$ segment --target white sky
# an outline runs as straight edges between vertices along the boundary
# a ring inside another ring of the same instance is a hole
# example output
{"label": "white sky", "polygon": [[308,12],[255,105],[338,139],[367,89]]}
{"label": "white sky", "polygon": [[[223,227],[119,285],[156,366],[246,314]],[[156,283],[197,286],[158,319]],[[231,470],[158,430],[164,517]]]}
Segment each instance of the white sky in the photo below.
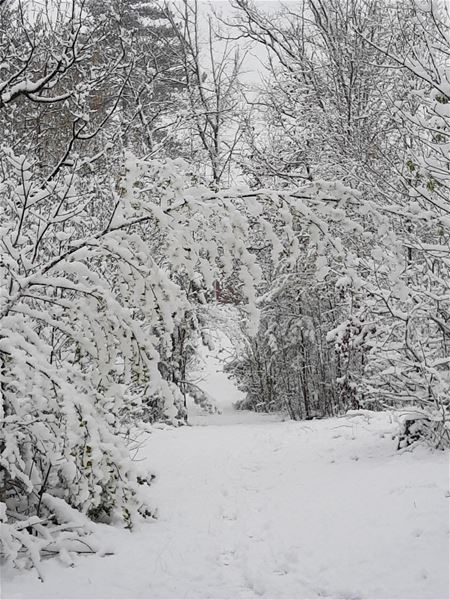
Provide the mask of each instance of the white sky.
{"label": "white sky", "polygon": [[[261,77],[264,71],[264,64],[267,64],[267,57],[266,52],[260,45],[252,43],[250,48],[247,47],[247,52],[242,70],[241,80],[248,84],[257,84],[261,82]],[[199,6],[203,9],[205,16],[212,13],[214,11],[225,20],[233,16],[236,12],[230,4],[229,0],[199,0]],[[281,0],[256,0],[255,5],[265,12],[277,12],[282,6]],[[283,4],[295,2],[298,0],[284,0]],[[218,50],[220,53],[220,43],[218,43]]]}
{"label": "white sky", "polygon": [[[243,64],[240,80],[249,85],[258,85],[261,81],[264,71],[264,67],[267,63],[267,51],[260,45],[248,41],[244,42],[235,42],[241,49],[245,48],[247,52]],[[229,0],[199,0],[200,29],[203,21],[205,32],[204,40],[206,43],[207,21],[207,17],[214,12],[225,20],[230,20],[237,11],[231,5]],[[266,13],[277,12],[285,5],[292,5],[299,2],[296,0],[252,0],[259,9]],[[217,48],[217,55],[220,56],[223,49],[223,45],[218,39],[215,43]],[[205,61],[204,68],[208,72],[208,60],[205,56]],[[178,0],[171,0],[176,4]]]}

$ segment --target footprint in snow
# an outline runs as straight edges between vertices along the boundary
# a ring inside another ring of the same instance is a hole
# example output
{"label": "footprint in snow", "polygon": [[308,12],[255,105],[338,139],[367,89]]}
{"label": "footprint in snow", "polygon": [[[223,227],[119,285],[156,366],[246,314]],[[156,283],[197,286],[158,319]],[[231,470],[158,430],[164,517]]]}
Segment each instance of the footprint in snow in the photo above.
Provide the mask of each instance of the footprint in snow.
{"label": "footprint in snow", "polygon": [[219,562],[223,565],[225,566],[229,566],[234,559],[235,557],[235,551],[228,551],[221,553],[218,558]]}

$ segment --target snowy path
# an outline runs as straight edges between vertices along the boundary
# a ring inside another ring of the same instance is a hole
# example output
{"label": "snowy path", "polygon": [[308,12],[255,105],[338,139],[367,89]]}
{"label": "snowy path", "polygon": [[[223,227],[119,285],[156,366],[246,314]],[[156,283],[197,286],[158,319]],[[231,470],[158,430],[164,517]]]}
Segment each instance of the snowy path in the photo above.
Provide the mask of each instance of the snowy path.
{"label": "snowy path", "polygon": [[53,561],[46,563],[47,581],[40,585],[32,574],[4,581],[4,597],[63,598],[350,598],[448,598],[449,557],[448,542],[448,455],[419,448],[415,453],[396,454],[391,437],[382,433],[391,427],[383,415],[368,423],[362,417],[303,423],[275,422],[243,416],[244,424],[236,424],[231,417],[215,417],[214,424],[171,430],[156,430],[144,451],[158,479],[151,489],[152,501],[160,507],[159,521],[143,525],[135,534],[112,530],[108,534],[118,550],[114,557],[81,559],[76,569],[65,568]]}

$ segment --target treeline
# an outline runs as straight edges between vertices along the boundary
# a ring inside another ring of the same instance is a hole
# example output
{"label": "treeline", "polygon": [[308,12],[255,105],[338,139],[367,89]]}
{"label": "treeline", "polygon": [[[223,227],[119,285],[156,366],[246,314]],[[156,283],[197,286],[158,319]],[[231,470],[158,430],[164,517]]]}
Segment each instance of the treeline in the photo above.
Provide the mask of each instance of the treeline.
{"label": "treeline", "polygon": [[450,124],[449,24],[448,4],[438,2],[320,1],[306,0],[281,12],[277,19],[245,0],[234,1],[240,12],[234,24],[241,35],[266,48],[270,63],[270,77],[251,107],[254,126],[247,129],[245,171],[254,187],[289,189],[337,179],[357,192],[357,196],[385,217],[385,223],[374,232],[381,249],[364,237],[370,226],[363,217],[358,221],[362,229],[348,230],[333,226],[334,242],[346,248],[346,273],[342,277],[342,265],[330,255],[318,257],[308,246],[310,232],[298,231],[302,257],[293,265],[269,273],[259,301],[262,317],[257,337],[246,337],[243,356],[227,367],[247,395],[241,406],[258,410],[287,410],[294,419],[340,414],[347,409],[361,407],[380,408],[410,406],[435,409],[444,417],[449,400],[449,263],[450,165],[448,149]]}

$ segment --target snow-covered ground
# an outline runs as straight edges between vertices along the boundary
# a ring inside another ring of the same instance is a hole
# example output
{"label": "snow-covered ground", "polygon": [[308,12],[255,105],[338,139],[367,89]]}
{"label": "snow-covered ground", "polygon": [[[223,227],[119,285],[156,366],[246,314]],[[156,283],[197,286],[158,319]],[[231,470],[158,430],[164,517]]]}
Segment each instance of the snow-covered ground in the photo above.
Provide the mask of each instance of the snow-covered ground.
{"label": "snow-covered ground", "polygon": [[[214,405],[221,411],[229,412],[232,408],[233,404],[244,398],[244,394],[240,392],[224,371],[224,364],[233,357],[235,351],[232,343],[224,333],[218,330],[212,330],[208,332],[214,346],[214,349],[209,349],[205,346],[200,344],[197,350],[197,370],[190,373],[190,379],[196,382],[201,389],[210,397]],[[190,407],[190,414],[193,409],[195,414],[195,407]]]}
{"label": "snow-covered ground", "polygon": [[192,417],[197,426],[153,431],[142,453],[158,479],[148,492],[159,509],[159,520],[141,525],[132,533],[103,526],[105,544],[114,546],[116,555],[103,558],[96,556],[80,558],[75,568],[66,567],[51,559],[44,565],[45,583],[40,583],[33,572],[12,577],[10,570],[3,573],[3,598],[313,598],[431,598],[448,598],[449,570],[449,491],[448,454],[417,447],[413,452],[396,453],[388,415],[377,415],[368,422],[363,416],[300,423],[275,421],[269,417],[227,412],[221,417]]}

